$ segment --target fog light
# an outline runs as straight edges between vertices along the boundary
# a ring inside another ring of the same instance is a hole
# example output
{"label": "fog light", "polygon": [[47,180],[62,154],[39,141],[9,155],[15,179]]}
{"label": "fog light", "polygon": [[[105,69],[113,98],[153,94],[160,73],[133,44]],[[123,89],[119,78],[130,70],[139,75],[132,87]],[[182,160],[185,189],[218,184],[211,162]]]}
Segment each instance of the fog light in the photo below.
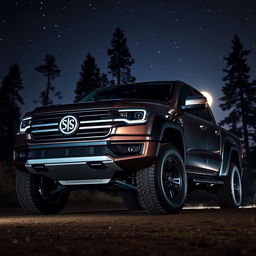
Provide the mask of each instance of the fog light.
{"label": "fog light", "polygon": [[110,148],[115,154],[119,156],[123,156],[128,155],[126,156],[132,155],[141,154],[142,150],[142,144],[132,144],[127,145],[123,144],[118,144],[116,145],[111,145]]}
{"label": "fog light", "polygon": [[140,111],[138,111],[134,113],[134,119],[139,120],[143,119],[144,115],[144,112]]}
{"label": "fog light", "polygon": [[133,144],[135,145],[130,145],[126,148],[126,152],[129,154],[139,154],[141,151],[141,145],[139,144]]}
{"label": "fog light", "polygon": [[27,158],[28,152],[26,151],[19,151],[15,153],[15,159],[18,160],[23,160]]}
{"label": "fog light", "polygon": [[128,152],[132,153],[138,151],[138,148],[137,150],[138,146],[136,146],[132,145],[134,146],[129,146],[128,148]]}

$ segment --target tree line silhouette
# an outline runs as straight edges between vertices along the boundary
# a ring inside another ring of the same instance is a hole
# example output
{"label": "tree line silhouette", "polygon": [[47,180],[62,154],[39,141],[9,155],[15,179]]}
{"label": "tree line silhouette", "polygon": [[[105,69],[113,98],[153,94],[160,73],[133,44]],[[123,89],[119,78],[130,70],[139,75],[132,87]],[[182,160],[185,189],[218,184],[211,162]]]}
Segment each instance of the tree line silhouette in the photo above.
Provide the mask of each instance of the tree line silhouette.
{"label": "tree line silhouette", "polygon": [[[75,102],[84,96],[89,92],[97,88],[118,84],[123,84],[133,82],[137,79],[131,75],[131,65],[135,63],[127,45],[127,39],[124,32],[121,28],[117,28],[113,34],[113,37],[111,43],[111,48],[107,50],[110,59],[108,63],[108,74],[102,73],[97,65],[94,57],[89,52],[87,55],[82,65],[79,80],[76,85],[75,94]],[[2,85],[0,88],[0,161],[7,161],[12,160],[13,150],[16,133],[19,129],[19,125],[21,116],[20,105],[25,104],[20,92],[24,89],[21,77],[20,69],[17,63],[16,63],[10,66],[8,75],[3,80]],[[43,105],[48,105],[53,103],[53,98],[62,99],[61,92],[55,90],[53,83],[53,80],[59,77],[61,73],[61,71],[56,64],[55,57],[51,55],[46,55],[44,59],[44,63],[35,67],[35,70],[46,77],[46,86],[34,102]],[[108,75],[113,76],[109,79]]]}
{"label": "tree line silhouette", "polygon": [[220,125],[227,125],[228,129],[242,139],[244,151],[244,166],[246,170],[244,180],[245,194],[248,196],[252,195],[254,187],[253,171],[256,172],[256,128],[256,80],[250,80],[250,68],[247,63],[247,58],[251,51],[244,48],[239,38],[236,34],[232,41],[232,50],[228,57],[224,58],[226,61],[226,68],[223,70],[225,74],[223,80],[225,84],[222,88],[223,95],[220,99],[221,103],[220,106],[223,111],[228,112],[226,117],[220,122]]}
{"label": "tree line silhouette", "polygon": [[[219,124],[224,125],[230,130],[241,138],[244,144],[245,156],[246,162],[249,170],[253,169],[254,163],[256,143],[256,80],[250,80],[250,68],[247,63],[247,58],[251,51],[244,48],[239,38],[236,34],[232,41],[232,50],[228,57],[224,58],[226,62],[225,75],[223,79],[224,83],[222,90],[223,95],[220,99],[221,102],[220,107],[227,115]],[[127,45],[127,39],[124,32],[121,28],[117,28],[113,34],[111,44],[111,48],[107,50],[110,59],[108,63],[108,74],[102,73],[97,65],[94,57],[89,52],[82,65],[79,79],[76,85],[74,102],[76,101],[94,89],[107,86],[134,82],[136,79],[131,73],[131,67],[135,62]],[[24,104],[24,101],[20,94],[23,89],[21,75],[18,64],[16,63],[9,68],[9,72],[3,80],[0,90],[0,160],[12,160],[12,151],[16,134],[18,130],[21,115],[20,112],[20,106]],[[61,92],[56,92],[52,81],[61,75],[61,71],[56,64],[54,56],[50,55],[46,55],[43,63],[34,69],[46,77],[46,86],[35,102],[45,105],[52,104],[54,98],[61,99]]]}

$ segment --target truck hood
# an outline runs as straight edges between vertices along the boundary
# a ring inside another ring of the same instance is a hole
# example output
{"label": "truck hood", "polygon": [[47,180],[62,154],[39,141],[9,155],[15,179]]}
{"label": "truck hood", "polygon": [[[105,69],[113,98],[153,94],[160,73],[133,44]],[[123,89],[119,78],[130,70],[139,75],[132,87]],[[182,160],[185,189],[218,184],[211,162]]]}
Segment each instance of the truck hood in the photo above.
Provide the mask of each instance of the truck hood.
{"label": "truck hood", "polygon": [[32,112],[26,114],[35,115],[40,114],[44,114],[56,112],[62,112],[77,111],[89,109],[96,109],[117,108],[141,108],[145,107],[150,108],[154,108],[154,106],[157,108],[161,107],[166,108],[170,107],[170,103],[169,102],[159,101],[148,100],[136,99],[119,99],[115,100],[109,100],[93,102],[81,103],[66,104],[60,105],[52,105],[40,107],[35,108]]}

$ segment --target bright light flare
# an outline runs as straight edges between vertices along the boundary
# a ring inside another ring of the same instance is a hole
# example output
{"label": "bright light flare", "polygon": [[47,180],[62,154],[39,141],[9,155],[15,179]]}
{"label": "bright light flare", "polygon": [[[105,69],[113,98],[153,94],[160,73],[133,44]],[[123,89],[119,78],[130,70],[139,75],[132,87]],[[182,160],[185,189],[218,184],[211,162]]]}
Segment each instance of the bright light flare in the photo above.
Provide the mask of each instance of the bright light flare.
{"label": "bright light flare", "polygon": [[212,106],[213,102],[213,98],[211,94],[209,92],[205,91],[201,91],[201,92],[206,98],[209,106]]}

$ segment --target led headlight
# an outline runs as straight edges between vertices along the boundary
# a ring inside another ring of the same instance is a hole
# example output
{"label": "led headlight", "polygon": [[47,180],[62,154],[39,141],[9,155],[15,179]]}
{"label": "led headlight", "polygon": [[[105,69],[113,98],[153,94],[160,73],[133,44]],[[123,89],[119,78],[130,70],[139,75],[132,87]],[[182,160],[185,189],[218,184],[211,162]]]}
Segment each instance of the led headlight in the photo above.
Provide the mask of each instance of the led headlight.
{"label": "led headlight", "polygon": [[125,122],[129,124],[132,124],[145,123],[147,120],[148,115],[146,110],[144,109],[120,109],[115,115],[114,121],[121,121]]}
{"label": "led headlight", "polygon": [[31,125],[31,117],[25,117],[27,118],[23,118],[20,124],[20,128],[19,133],[22,134],[22,133],[26,133],[26,131],[31,127],[30,123]]}

